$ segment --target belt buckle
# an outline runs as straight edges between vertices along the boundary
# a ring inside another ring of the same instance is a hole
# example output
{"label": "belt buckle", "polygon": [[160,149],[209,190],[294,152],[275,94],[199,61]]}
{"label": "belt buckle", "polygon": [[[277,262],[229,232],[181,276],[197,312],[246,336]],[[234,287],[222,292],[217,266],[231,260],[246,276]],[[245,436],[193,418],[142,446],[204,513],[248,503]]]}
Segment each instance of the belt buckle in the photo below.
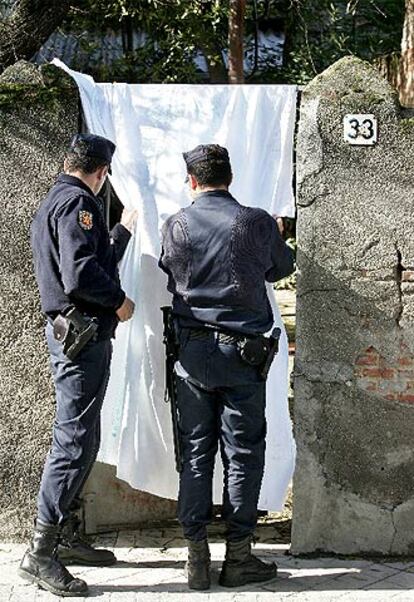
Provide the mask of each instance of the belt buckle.
{"label": "belt buckle", "polygon": [[220,343],[227,344],[236,344],[239,339],[236,335],[219,332],[218,339]]}

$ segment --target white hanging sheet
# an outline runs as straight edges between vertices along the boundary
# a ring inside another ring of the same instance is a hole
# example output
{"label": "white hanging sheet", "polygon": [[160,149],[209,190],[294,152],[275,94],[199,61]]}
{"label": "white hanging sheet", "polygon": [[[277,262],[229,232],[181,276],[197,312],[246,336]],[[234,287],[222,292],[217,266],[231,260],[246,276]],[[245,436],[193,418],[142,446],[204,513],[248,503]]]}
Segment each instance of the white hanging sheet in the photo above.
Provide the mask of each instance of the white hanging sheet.
{"label": "white hanging sheet", "polygon": [[[181,153],[201,144],[218,143],[228,148],[235,177],[230,192],[242,204],[261,208],[280,216],[294,216],[294,200],[292,186],[292,151],[296,106],[296,86],[253,85],[97,84],[91,77],[71,70],[56,58],[53,63],[67,71],[78,84],[87,125],[90,132],[107,137],[117,145],[112,166],[111,183],[124,206],[140,210],[137,230],[120,265],[122,287],[137,304],[133,320],[119,325],[115,341],[110,380],[102,414],[102,441],[98,460],[117,466],[117,476],[135,488],[171,499],[177,498],[178,480],[175,470],[169,405],[164,402],[164,351],[162,341],[162,316],[160,306],[171,303],[170,296],[166,289],[166,278],[157,265],[160,249],[160,229],[166,218],[191,202],[184,183],[186,172]],[[295,464],[295,448],[287,401],[288,350],[286,333],[270,285],[268,290],[277,326],[282,328],[280,350],[268,376],[266,413],[268,426],[265,469],[259,507],[268,510],[281,510]],[[222,487],[221,465],[219,460],[214,485],[214,503],[220,503]]]}

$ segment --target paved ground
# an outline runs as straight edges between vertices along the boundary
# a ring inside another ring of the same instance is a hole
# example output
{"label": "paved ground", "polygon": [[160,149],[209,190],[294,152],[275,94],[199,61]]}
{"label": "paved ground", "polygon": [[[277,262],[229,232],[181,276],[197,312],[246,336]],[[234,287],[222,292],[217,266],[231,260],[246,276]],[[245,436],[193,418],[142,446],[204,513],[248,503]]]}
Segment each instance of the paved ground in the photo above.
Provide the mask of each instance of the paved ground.
{"label": "paved ground", "polygon": [[[96,543],[112,548],[118,556],[119,562],[115,567],[99,568],[72,567],[72,572],[88,581],[91,594],[89,599],[95,597],[104,602],[188,601],[241,602],[276,602],[281,599],[296,602],[358,601],[369,602],[414,602],[414,561],[401,562],[390,560],[355,559],[347,560],[332,558],[298,559],[288,555],[288,545],[273,542],[278,539],[276,527],[267,525],[259,529],[260,540],[255,547],[256,553],[264,559],[276,561],[279,567],[279,577],[273,581],[259,586],[246,586],[231,591],[218,586],[217,581],[224,550],[219,533],[213,533],[211,537],[213,584],[209,592],[198,593],[187,590],[183,571],[186,552],[178,527],[170,526],[165,528],[115,533],[100,536]],[[0,544],[0,602],[56,602],[58,598],[31,585],[26,585],[15,573],[25,545]],[[86,598],[70,598],[74,600],[86,600]]]}

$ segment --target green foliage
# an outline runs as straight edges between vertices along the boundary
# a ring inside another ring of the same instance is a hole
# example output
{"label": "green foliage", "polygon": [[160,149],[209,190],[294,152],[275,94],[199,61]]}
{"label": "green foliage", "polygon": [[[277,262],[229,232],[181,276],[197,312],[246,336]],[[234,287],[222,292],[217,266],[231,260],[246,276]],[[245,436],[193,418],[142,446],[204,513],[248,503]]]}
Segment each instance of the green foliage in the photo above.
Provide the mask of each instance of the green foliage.
{"label": "green foliage", "polygon": [[[84,49],[91,56],[88,68],[98,80],[196,83],[207,79],[197,69],[193,60],[200,51],[207,60],[210,81],[219,82],[226,81],[226,71],[221,52],[227,48],[229,1],[203,0],[78,0],[67,19],[64,27],[67,31],[88,32],[81,37]],[[404,0],[256,0],[247,0],[245,25],[246,33],[254,48],[254,37],[258,27],[269,25],[284,30],[286,37],[283,68],[276,66],[273,52],[261,51],[261,67],[248,81],[264,83],[305,83],[342,56],[351,54],[370,60],[399,50],[404,16]],[[102,35],[109,30],[123,31],[124,55],[108,67],[92,58],[97,42],[88,34]],[[145,39],[137,48],[133,41],[133,31],[145,32]]]}
{"label": "green foliage", "polygon": [[287,27],[288,34],[286,48],[285,66],[280,76],[286,81],[304,84],[341,57],[352,54],[364,59],[369,60],[398,51],[400,47],[404,14],[404,0],[292,0]]}
{"label": "green foliage", "polygon": [[15,112],[17,107],[23,111],[40,107],[56,110],[60,108],[67,98],[68,89],[60,87],[44,87],[36,85],[31,86],[24,84],[0,84],[0,113]]}
{"label": "green foliage", "polygon": [[[102,33],[109,28],[117,30],[122,29],[124,40],[124,56],[108,68],[97,65],[92,65],[95,76],[101,79],[148,82],[196,82],[201,79],[193,60],[201,49],[208,62],[211,70],[222,73],[225,78],[225,69],[222,61],[221,50],[226,47],[227,34],[228,2],[217,1],[178,0],[174,2],[158,0],[146,0],[139,2],[132,0],[106,0],[102,2],[93,0],[81,0],[66,22],[66,29],[81,31],[97,31],[96,23]],[[145,39],[140,47],[135,48],[132,39],[133,30],[145,33]]]}

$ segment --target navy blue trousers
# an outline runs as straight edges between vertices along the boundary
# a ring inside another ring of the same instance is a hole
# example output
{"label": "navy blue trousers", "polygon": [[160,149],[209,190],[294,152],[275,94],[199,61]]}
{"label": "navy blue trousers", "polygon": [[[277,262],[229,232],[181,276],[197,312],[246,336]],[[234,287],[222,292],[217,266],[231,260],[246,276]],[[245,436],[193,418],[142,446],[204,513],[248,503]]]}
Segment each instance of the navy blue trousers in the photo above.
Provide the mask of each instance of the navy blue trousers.
{"label": "navy blue trousers", "polygon": [[265,382],[261,378],[257,368],[247,365],[240,357],[235,344],[218,343],[216,333],[211,332],[207,339],[189,339],[189,329],[183,329],[179,332],[180,346],[179,362],[177,366],[177,392],[180,432],[183,450],[183,470],[180,477],[178,516],[186,538],[196,541],[206,538],[207,532],[206,528],[212,518],[212,488],[215,459],[219,444],[224,470],[224,483],[222,515],[227,527],[226,538],[231,541],[243,538],[253,533],[257,520],[257,507],[263,473],[264,463],[266,424],[265,417]]}
{"label": "navy blue trousers", "polygon": [[63,524],[68,516],[71,503],[80,493],[96,458],[100,443],[100,417],[102,405],[108,383],[112,350],[111,340],[90,341],[72,362],[62,353],[62,345],[54,339],[51,324],[46,326],[46,335],[51,361],[51,366],[56,392],[56,411],[54,423],[52,444],[44,466],[38,498],[38,519],[44,524]]}

